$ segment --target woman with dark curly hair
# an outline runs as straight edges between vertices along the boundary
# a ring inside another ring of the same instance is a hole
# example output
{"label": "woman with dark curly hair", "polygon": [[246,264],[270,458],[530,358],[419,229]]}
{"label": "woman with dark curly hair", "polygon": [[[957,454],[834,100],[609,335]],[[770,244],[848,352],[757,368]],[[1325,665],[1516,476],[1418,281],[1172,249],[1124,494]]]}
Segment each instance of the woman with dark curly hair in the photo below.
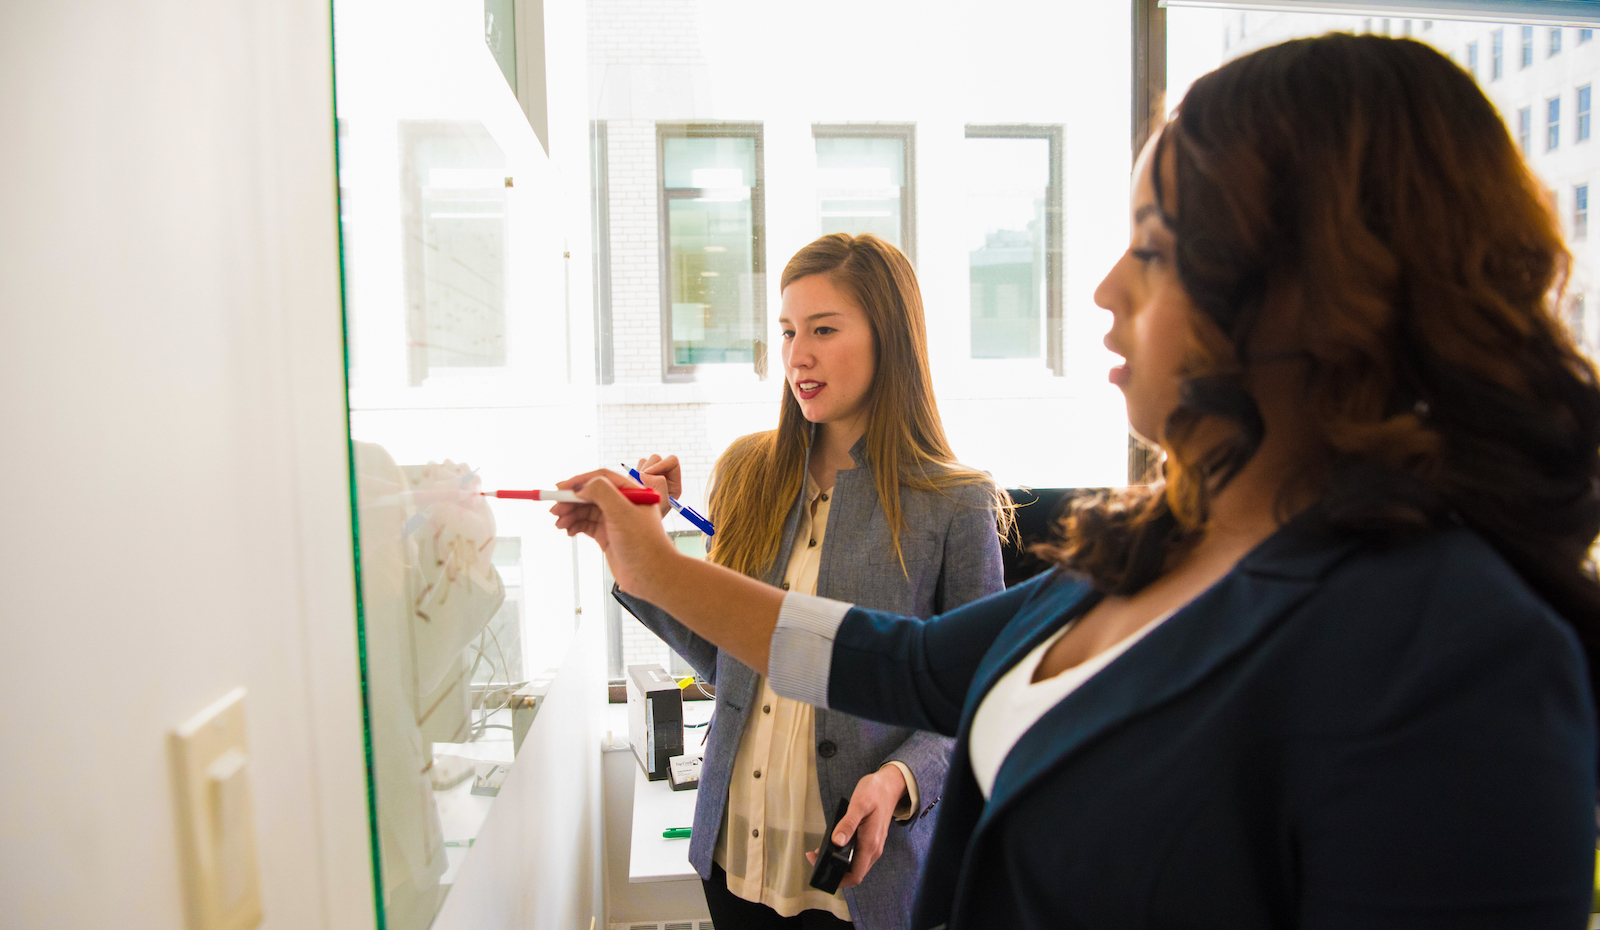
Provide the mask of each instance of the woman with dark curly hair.
{"label": "woman with dark curly hair", "polygon": [[619,582],[767,674],[776,690],[824,707],[957,736],[914,927],[1580,928],[1589,910],[1595,853],[1596,723],[1587,663],[1600,657],[1600,592],[1588,554],[1600,527],[1600,386],[1553,313],[1569,260],[1555,221],[1496,113],[1469,76],[1433,49],[1412,41],[1333,35],[1268,47],[1201,78],[1135,168],[1132,243],[1095,294],[1113,316],[1106,344],[1127,361],[1113,371],[1135,428],[1166,451],[1164,481],[1079,506],[1050,550],[1060,569],[924,623],[775,589],[677,555],[653,518],[612,491],[619,476],[579,476],[590,504],[558,506],[558,525],[598,539]]}

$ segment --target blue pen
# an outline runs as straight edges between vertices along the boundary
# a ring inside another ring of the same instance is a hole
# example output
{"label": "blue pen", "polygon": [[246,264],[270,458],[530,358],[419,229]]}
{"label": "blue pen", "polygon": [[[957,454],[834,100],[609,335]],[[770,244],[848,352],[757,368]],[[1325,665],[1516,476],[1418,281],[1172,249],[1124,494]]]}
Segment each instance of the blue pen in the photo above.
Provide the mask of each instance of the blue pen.
{"label": "blue pen", "polygon": [[[713,524],[707,519],[692,508],[682,504],[676,499],[667,494],[668,502],[688,521],[708,536],[713,536],[715,532]],[[623,467],[627,469],[630,476],[641,485],[645,485],[640,474],[637,470],[622,463]]]}

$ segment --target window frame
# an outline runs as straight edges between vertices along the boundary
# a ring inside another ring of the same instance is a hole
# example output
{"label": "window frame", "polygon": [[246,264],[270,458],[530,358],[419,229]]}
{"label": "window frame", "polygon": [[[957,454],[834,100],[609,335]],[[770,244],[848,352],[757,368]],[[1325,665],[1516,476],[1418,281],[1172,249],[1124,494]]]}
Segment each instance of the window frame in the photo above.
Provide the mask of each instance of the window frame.
{"label": "window frame", "polygon": [[884,138],[901,140],[904,146],[903,184],[900,221],[901,229],[901,243],[900,248],[912,265],[916,267],[916,230],[917,224],[915,170],[915,136],[916,124],[912,122],[860,122],[856,123],[816,123],[812,124],[813,158],[815,157],[815,141],[824,138]]}
{"label": "window frame", "polygon": [[1561,105],[1561,97],[1557,95],[1546,99],[1546,151],[1554,151],[1560,147]]}
{"label": "window frame", "polygon": [[1523,70],[1532,66],[1535,60],[1534,49],[1534,25],[1521,25],[1519,55],[1519,70]]}
{"label": "window frame", "polygon": [[[1058,124],[966,124],[963,139],[1046,139],[1049,144],[1049,179],[1046,200],[1045,278],[1046,286],[1044,364],[1054,377],[1065,376],[1064,251],[1064,178],[1065,126]],[[971,306],[969,295],[965,317],[969,330],[971,323]],[[967,361],[986,361],[971,359],[969,345]]]}
{"label": "window frame", "polygon": [[1491,82],[1498,80],[1504,75],[1504,27],[1491,30],[1490,78]]}
{"label": "window frame", "polygon": [[[700,369],[713,365],[718,367],[739,366],[737,362],[677,364],[673,361],[669,200],[693,198],[690,194],[671,196],[665,184],[665,143],[668,138],[748,138],[754,140],[754,184],[751,190],[752,234],[752,273],[758,280],[752,288],[752,306],[750,310],[756,336],[753,346],[752,370],[760,380],[767,379],[767,297],[765,284],[766,258],[764,144],[764,124],[760,122],[716,121],[656,122],[656,169],[658,204],[658,220],[662,381],[669,382],[695,382]],[[695,188],[672,188],[673,191],[698,192]]]}
{"label": "window frame", "polygon": [[1577,87],[1575,91],[1575,114],[1576,122],[1574,144],[1588,141],[1591,135],[1592,127],[1592,84],[1585,84]]}
{"label": "window frame", "polygon": [[594,310],[595,370],[596,383],[606,385],[614,383],[614,346],[611,268],[609,166],[609,138],[606,120],[596,119],[590,121],[591,169],[591,214],[593,246],[592,277]]}

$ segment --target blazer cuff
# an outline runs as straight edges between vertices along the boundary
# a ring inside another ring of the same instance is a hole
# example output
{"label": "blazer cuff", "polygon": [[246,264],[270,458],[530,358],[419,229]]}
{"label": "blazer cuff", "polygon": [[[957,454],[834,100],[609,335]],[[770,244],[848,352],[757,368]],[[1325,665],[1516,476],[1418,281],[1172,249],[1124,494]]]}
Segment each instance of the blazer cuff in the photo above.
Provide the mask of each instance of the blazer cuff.
{"label": "blazer cuff", "polygon": [[879,768],[893,766],[899,770],[905,781],[907,792],[893,812],[893,819],[898,822],[909,821],[915,812],[919,810],[919,794],[915,776],[909,767],[904,763],[898,760],[890,760]]}
{"label": "blazer cuff", "polygon": [[768,680],[774,691],[785,697],[820,707],[827,707],[828,686],[835,634],[853,604],[790,591],[785,595],[771,640],[768,664]]}

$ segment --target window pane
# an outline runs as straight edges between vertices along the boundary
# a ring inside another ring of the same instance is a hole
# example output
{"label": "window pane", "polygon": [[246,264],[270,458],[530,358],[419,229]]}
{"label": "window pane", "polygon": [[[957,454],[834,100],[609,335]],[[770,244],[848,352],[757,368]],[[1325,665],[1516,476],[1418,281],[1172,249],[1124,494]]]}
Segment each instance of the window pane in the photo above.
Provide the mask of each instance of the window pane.
{"label": "window pane", "polygon": [[752,193],[756,181],[755,138],[667,138],[663,142],[663,175],[667,187],[668,267],[670,298],[670,356],[673,366],[712,363],[752,363],[755,358],[755,222]]}
{"label": "window pane", "polygon": [[742,188],[747,192],[756,182],[754,138],[704,137],[669,137],[664,140],[663,184],[668,188],[695,188],[727,190]]}
{"label": "window pane", "polygon": [[409,121],[399,124],[404,194],[410,385],[421,386],[433,370],[443,368],[499,367],[505,365],[505,156],[481,122]]}
{"label": "window pane", "polygon": [[906,144],[904,138],[876,137],[819,137],[815,140],[820,224],[820,234],[840,232],[852,234],[872,233],[904,250],[903,231],[903,202],[905,186]]}
{"label": "window pane", "polygon": [[1049,140],[1032,138],[970,138],[966,140],[967,224],[971,302],[971,353],[973,358],[1037,358],[1041,356],[1046,285],[1045,270],[1050,163]]}

